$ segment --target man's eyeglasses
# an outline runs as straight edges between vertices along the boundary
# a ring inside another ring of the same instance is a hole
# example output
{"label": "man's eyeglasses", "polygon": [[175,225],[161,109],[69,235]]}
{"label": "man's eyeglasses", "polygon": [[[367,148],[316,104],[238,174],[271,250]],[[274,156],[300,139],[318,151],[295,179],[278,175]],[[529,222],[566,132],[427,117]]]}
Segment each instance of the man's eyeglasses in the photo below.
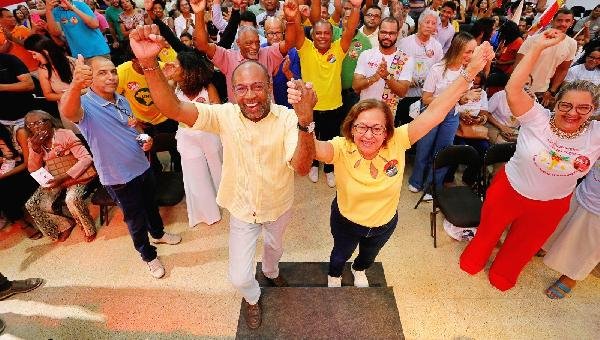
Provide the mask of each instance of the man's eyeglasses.
{"label": "man's eyeglasses", "polygon": [[368,13],[364,15],[367,17],[372,18],[381,18],[381,15],[380,14]]}
{"label": "man's eyeglasses", "polygon": [[388,36],[392,37],[398,35],[398,32],[386,31],[382,31],[380,30],[378,34],[382,36]]}
{"label": "man's eyeglasses", "polygon": [[579,105],[575,107],[572,103],[561,101],[559,101],[557,105],[558,110],[562,112],[568,112],[575,108],[575,110],[578,114],[583,115],[589,114],[594,108],[592,105]]}
{"label": "man's eyeglasses", "polygon": [[359,134],[361,135],[365,134],[368,130],[371,130],[372,134],[378,136],[383,134],[386,130],[385,126],[378,124],[372,126],[368,126],[363,124],[355,124],[357,125],[353,125],[353,129]]}
{"label": "man's eyeglasses", "polygon": [[40,120],[28,123],[26,125],[28,129],[34,129],[34,128],[43,126],[43,125],[50,120],[47,119],[42,119]]}
{"label": "man's eyeglasses", "polygon": [[585,57],[593,60],[600,60],[600,57],[594,57],[591,55],[587,55],[589,56]]}
{"label": "man's eyeglasses", "polygon": [[254,82],[256,83],[252,83],[250,86],[242,85],[234,85],[233,89],[236,95],[239,96],[243,96],[247,94],[248,90],[250,90],[255,93],[263,92],[268,86],[268,84],[264,82]]}

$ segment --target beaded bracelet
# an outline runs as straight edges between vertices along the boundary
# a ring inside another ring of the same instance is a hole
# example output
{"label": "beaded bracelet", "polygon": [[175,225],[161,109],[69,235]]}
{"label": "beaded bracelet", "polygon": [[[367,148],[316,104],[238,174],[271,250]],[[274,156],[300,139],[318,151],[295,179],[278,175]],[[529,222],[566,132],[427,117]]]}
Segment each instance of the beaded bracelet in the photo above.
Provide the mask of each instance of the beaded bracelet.
{"label": "beaded bracelet", "polygon": [[470,76],[464,68],[461,68],[459,72],[460,76],[461,76],[469,83],[473,82],[474,78],[475,77]]}

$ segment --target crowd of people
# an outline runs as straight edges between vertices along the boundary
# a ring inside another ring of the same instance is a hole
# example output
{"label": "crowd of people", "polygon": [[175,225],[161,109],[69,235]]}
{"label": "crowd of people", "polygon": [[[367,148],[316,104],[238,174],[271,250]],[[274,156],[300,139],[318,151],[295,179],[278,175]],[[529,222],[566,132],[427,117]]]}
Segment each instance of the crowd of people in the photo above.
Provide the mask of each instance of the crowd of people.
{"label": "crowd of people", "polygon": [[[328,287],[340,287],[343,268],[358,246],[359,252],[351,267],[356,287],[369,287],[366,271],[403,218],[397,214],[407,154],[415,154],[407,189],[431,202],[433,185],[452,185],[457,169],[432,169],[433,156],[450,145],[472,145],[482,158],[493,143],[517,143],[514,157],[496,172],[487,190],[476,235],[460,257],[460,268],[472,275],[483,269],[505,230],[509,231],[489,271],[490,283],[502,292],[513,287],[526,264],[537,254],[562,276],[545,291],[549,298],[562,298],[600,262],[600,125],[597,121],[600,96],[600,4],[586,14],[564,7],[548,14],[545,1],[437,0],[332,0],[261,0],[255,4],[248,0],[112,0],[108,1],[32,0],[12,11],[0,7],[0,124],[0,193],[0,218],[2,225],[19,221],[28,237],[65,241],[77,225],[91,243],[98,234],[84,197],[98,180],[121,209],[134,245],[155,279],[166,274],[153,243],[179,244],[181,236],[166,232],[157,206],[155,173],[163,170],[156,157],[148,157],[155,134],[171,134],[177,143],[169,152],[175,170],[183,175],[189,227],[221,220],[220,206],[229,211],[229,278],[243,296],[245,321],[252,330],[261,326],[260,288],[254,274],[256,245],[261,232],[264,236],[262,273],[273,286],[288,285],[279,272],[285,230],[293,218],[295,173],[318,183],[321,162],[326,184],[336,190],[329,219],[333,241],[328,274]],[[476,188],[480,169],[466,168],[461,181]],[[14,281],[17,293],[40,285],[34,281]],[[11,283],[0,273],[0,289],[10,289]]]}

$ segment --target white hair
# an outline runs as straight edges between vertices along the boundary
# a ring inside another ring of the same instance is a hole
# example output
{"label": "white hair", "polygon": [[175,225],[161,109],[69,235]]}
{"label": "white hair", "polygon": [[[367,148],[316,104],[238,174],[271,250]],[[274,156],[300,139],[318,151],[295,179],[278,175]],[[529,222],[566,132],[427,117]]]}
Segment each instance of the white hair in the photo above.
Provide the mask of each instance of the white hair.
{"label": "white hair", "polygon": [[439,18],[439,16],[438,12],[435,11],[430,9],[431,8],[426,8],[421,14],[418,19],[418,25],[420,25],[422,21],[424,21],[427,16],[432,16],[436,18],[436,22]]}

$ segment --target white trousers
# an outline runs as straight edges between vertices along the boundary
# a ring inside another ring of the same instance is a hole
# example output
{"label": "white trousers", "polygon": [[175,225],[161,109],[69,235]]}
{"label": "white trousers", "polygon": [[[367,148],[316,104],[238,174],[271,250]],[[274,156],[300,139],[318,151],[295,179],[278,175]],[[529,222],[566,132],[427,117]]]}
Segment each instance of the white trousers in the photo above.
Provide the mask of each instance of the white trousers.
{"label": "white trousers", "polygon": [[265,276],[271,278],[276,278],[279,274],[279,261],[283,253],[283,234],[292,217],[292,209],[289,209],[275,221],[263,223],[250,223],[242,221],[230,215],[229,254],[229,277],[233,285],[244,297],[249,304],[256,304],[260,297],[260,288],[258,282],[255,278],[255,272],[256,264],[255,257],[257,240],[262,230],[264,245],[262,263],[262,269]]}
{"label": "white trousers", "polygon": [[222,147],[220,139],[217,135],[211,133],[180,127],[176,134],[177,144],[177,148],[181,156],[181,160],[189,226],[193,227],[199,223],[203,222],[209,225],[215,223],[221,219],[220,211],[216,201],[217,192],[221,178],[222,164]]}

